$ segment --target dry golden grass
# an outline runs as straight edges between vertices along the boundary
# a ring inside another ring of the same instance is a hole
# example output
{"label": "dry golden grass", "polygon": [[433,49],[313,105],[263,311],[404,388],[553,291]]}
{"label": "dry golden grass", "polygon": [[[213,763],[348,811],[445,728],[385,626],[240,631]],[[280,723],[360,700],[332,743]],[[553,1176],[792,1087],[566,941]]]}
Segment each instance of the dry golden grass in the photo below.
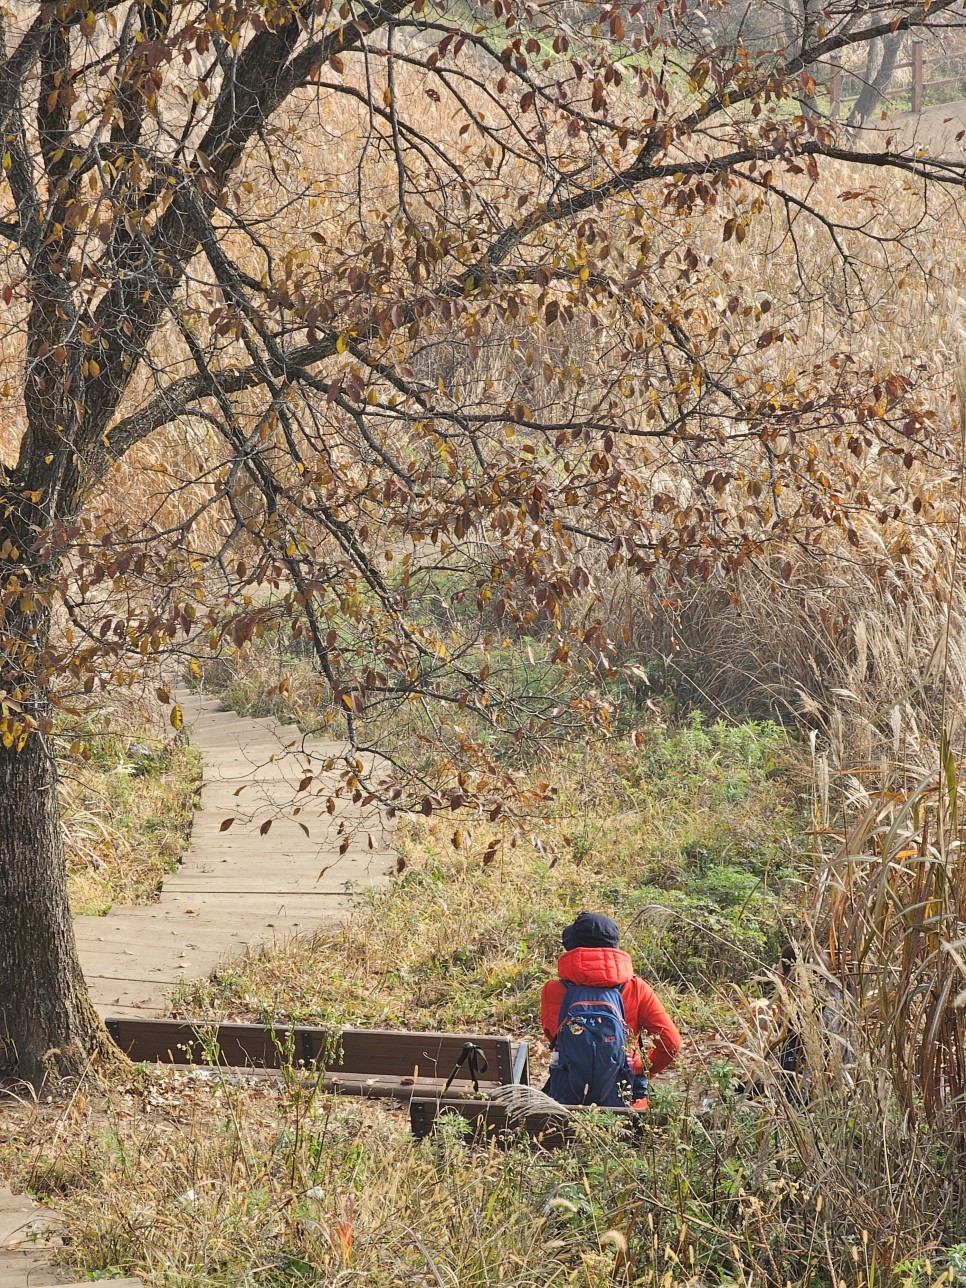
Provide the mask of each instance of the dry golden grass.
{"label": "dry golden grass", "polygon": [[[318,1094],[311,1085],[289,1076],[280,1085],[150,1073],[105,1097],[83,1088],[62,1106],[30,1105],[5,1115],[0,1167],[8,1180],[52,1198],[71,1232],[60,1259],[76,1273],[140,1275],[151,1288],[220,1288],[247,1282],[346,1284],[360,1281],[377,1288],[524,1288],[565,1284],[577,1288],[652,1288],[702,1284],[866,1288],[885,1283],[930,1288],[955,1282],[947,1259],[949,1200],[932,1160],[916,1150],[888,1181],[874,1163],[893,1132],[828,1102],[818,1123],[785,1107],[750,1108],[727,1098],[698,1116],[679,1095],[664,1098],[668,1124],[644,1128],[640,1141],[622,1142],[605,1121],[582,1124],[573,1147],[550,1155],[526,1145],[505,1150],[469,1148],[451,1122],[434,1140],[414,1145],[399,1114]],[[827,1149],[846,1144],[847,1169]]]}

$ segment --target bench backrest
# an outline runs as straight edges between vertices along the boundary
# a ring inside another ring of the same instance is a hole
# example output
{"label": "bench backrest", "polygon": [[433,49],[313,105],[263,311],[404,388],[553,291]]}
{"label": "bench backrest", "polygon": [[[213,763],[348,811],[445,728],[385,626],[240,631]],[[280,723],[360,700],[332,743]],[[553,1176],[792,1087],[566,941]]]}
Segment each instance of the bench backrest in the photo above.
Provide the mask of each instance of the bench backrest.
{"label": "bench backrest", "polygon": [[[316,1065],[331,1073],[336,1072],[405,1077],[449,1078],[467,1041],[472,1041],[484,1054],[489,1068],[480,1078],[481,1083],[506,1084],[526,1078],[526,1044],[514,1043],[506,1037],[421,1033],[347,1028],[340,1031],[308,1026],[276,1026],[119,1018],[106,1021],[113,1039],[132,1060],[181,1064],[216,1064],[234,1067],[277,1068],[288,1062]],[[469,1079],[465,1064],[457,1078]]]}

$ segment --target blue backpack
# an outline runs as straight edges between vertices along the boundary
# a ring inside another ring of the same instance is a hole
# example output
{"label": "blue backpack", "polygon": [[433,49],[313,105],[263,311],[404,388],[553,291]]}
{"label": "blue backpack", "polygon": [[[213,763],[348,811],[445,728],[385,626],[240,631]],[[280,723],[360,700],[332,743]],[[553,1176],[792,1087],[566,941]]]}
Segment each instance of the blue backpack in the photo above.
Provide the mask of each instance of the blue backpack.
{"label": "blue backpack", "polygon": [[565,991],[560,1010],[547,1091],[552,1098],[563,1104],[615,1107],[630,1104],[638,1090],[628,1065],[626,1048],[628,1029],[626,1024],[621,987],[585,987],[565,980]]}

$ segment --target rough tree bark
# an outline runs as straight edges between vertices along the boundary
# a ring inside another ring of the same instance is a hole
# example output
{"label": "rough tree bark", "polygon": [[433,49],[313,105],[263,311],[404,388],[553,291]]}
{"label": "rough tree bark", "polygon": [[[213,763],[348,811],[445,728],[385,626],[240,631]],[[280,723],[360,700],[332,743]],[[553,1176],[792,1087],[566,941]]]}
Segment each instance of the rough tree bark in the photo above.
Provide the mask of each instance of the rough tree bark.
{"label": "rough tree bark", "polygon": [[78,1075],[97,1060],[117,1058],[86,992],[77,954],[66,892],[64,854],[58,807],[56,765],[46,736],[34,732],[21,747],[0,745],[0,980],[4,981],[0,1009],[0,1077],[14,1075],[37,1084],[47,1075]]}
{"label": "rough tree bark", "polygon": [[[77,233],[74,211],[83,169],[72,147],[71,80],[80,12],[68,7],[43,12],[9,57],[4,13],[0,13],[0,122],[10,143],[9,179],[19,221],[19,239],[30,260],[24,399],[26,429],[15,468],[0,471],[6,508],[0,511],[0,589],[3,635],[0,663],[0,768],[0,1075],[38,1083],[48,1074],[77,1075],[96,1062],[121,1060],[87,996],[73,935],[59,816],[56,765],[46,733],[49,688],[42,657],[50,636],[46,613],[59,570],[31,549],[58,524],[71,522],[112,461],[131,444],[123,437],[109,446],[105,432],[130,383],[132,373],[164,313],[198,244],[198,233],[180,200],[159,217],[152,239],[132,249],[123,238],[108,248],[105,272],[111,284],[94,312],[71,296],[69,264]],[[202,142],[212,183],[225,181],[251,135],[326,55],[329,43],[360,43],[365,28],[348,22],[337,37],[319,40],[302,64],[286,67],[303,28],[292,18],[253,36],[239,57]],[[37,187],[26,153],[27,129],[21,79],[34,63],[40,76],[36,107],[37,141],[48,190]],[[122,119],[112,132],[112,143],[130,145],[139,132],[147,91],[123,83],[118,95]],[[165,8],[144,6],[139,13],[145,40],[163,34]],[[20,715],[21,693],[33,712],[29,737]],[[408,0],[389,0],[379,20],[404,7]],[[127,60],[120,80],[138,75],[138,60]],[[34,214],[46,204],[45,220]]]}
{"label": "rough tree bark", "polygon": [[901,34],[884,36],[869,45],[861,90],[849,116],[847,124],[852,128],[862,125],[883,100],[890,86],[905,35]]}

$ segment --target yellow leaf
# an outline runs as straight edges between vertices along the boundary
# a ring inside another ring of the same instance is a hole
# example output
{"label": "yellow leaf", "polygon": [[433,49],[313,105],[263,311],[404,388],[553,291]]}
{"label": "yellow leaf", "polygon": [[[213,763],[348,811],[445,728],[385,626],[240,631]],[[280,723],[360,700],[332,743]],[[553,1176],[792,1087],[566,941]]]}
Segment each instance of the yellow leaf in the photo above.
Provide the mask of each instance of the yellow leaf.
{"label": "yellow leaf", "polygon": [[175,730],[181,730],[183,723],[183,716],[181,708],[178,704],[174,704],[171,710],[169,719],[172,726]]}
{"label": "yellow leaf", "polygon": [[201,666],[196,658],[191,658],[189,662],[189,671],[194,678],[201,679],[203,674]]}

